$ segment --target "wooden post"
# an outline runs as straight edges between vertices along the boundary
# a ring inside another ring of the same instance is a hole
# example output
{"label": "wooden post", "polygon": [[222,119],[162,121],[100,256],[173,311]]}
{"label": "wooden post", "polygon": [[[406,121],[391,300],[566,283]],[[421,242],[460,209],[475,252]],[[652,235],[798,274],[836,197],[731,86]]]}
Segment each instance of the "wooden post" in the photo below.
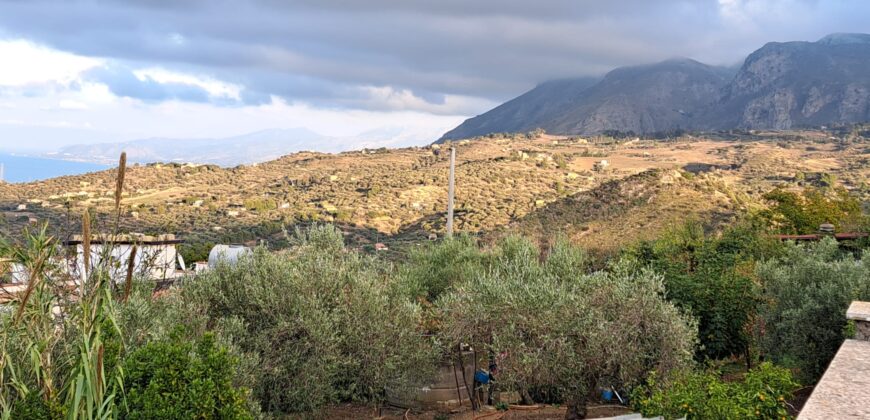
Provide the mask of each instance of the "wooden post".
{"label": "wooden post", "polygon": [[455,148],[451,146],[450,155],[449,180],[448,183],[448,204],[446,228],[446,236],[451,239],[453,235],[454,198],[455,182]]}

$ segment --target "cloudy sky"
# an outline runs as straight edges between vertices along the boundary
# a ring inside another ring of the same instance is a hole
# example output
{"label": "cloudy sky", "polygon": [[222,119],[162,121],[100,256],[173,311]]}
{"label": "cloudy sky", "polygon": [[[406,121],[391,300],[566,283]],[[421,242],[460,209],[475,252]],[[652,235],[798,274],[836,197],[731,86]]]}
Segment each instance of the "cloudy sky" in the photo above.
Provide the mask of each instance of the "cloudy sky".
{"label": "cloudy sky", "polygon": [[223,137],[272,128],[304,127],[326,135],[343,136],[383,127],[402,127],[423,144],[466,119],[549,79],[603,74],[616,66],[653,62],[681,55],[712,64],[734,65],[767,41],[815,40],[831,32],[870,32],[870,2],[863,0],[429,0],[94,0],[86,1],[0,0],[0,150],[50,150],[65,144],[120,141],[151,137]]}

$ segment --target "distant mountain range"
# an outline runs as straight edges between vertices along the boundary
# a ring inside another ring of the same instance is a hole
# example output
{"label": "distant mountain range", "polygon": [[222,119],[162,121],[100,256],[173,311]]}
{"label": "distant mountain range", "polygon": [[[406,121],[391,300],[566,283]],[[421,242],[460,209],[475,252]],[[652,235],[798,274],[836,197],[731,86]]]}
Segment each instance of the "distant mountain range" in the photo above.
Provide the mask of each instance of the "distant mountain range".
{"label": "distant mountain range", "polygon": [[115,164],[121,152],[126,152],[130,162],[146,163],[157,162],[185,162],[231,166],[269,161],[288,154],[301,151],[313,151],[331,153],[367,148],[400,147],[425,143],[425,139],[435,137],[430,133],[417,133],[401,127],[386,127],[351,136],[343,137],[325,136],[304,128],[280,129],[270,129],[232,137],[188,139],[166,138],[152,138],[116,143],[87,144],[67,146],[45,156],[58,159],[109,164]]}
{"label": "distant mountain range", "polygon": [[441,137],[440,142],[502,132],[522,132],[541,128],[550,133],[568,135],[590,135],[610,131],[652,133],[678,130],[787,129],[870,121],[870,34],[831,34],[816,42],[769,43],[751,54],[739,69],[711,66],[688,59],[674,59],[651,65],[617,68],[600,79],[575,79],[546,82],[528,92],[485,113],[467,120]]}

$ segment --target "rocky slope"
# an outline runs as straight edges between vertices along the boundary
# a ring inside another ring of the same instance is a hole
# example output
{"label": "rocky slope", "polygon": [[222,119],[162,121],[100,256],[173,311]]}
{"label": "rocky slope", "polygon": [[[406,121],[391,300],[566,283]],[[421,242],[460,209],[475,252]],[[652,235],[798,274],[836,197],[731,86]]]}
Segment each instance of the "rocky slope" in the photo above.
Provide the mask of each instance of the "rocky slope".
{"label": "rocky slope", "polygon": [[[545,240],[560,231],[591,248],[606,248],[655,234],[692,214],[705,221],[724,221],[758,201],[759,196],[777,185],[796,187],[823,172],[837,176],[839,183],[868,199],[870,190],[865,181],[870,175],[870,129],[863,134],[831,142],[831,132],[760,133],[740,138],[698,138],[686,136],[676,141],[615,141],[604,137],[600,141],[544,135],[534,138],[520,136],[456,142],[458,160],[456,228],[460,232],[486,236],[520,232]],[[445,151],[436,146],[334,154],[296,153],[270,162],[227,169],[216,166],[167,164],[131,165],[126,177],[122,209],[122,230],[150,234],[173,233],[196,245],[211,242],[233,243],[263,240],[277,247],[283,242],[282,228],[302,223],[331,222],[339,224],[348,235],[348,243],[360,246],[384,241],[393,251],[427,240],[431,233],[440,237],[444,231],[448,161]],[[49,221],[54,235],[64,238],[79,231],[78,221],[85,207],[100,217],[93,230],[97,231],[113,225],[115,172],[111,170],[84,175],[63,177],[27,184],[0,184],[0,233],[17,237],[26,225]]]}
{"label": "rocky slope", "polygon": [[459,126],[444,135],[440,141],[470,138],[479,135],[491,133],[515,133],[531,131],[537,128],[549,125],[553,115],[557,115],[570,107],[584,91],[599,81],[599,78],[579,78],[550,81],[540,84],[530,91],[495,108],[482,115],[468,119]]}
{"label": "rocky slope", "polygon": [[709,66],[690,59],[672,59],[653,65],[621,68],[608,73],[601,82],[584,91],[582,95],[551,119],[545,130],[560,133],[600,133],[611,131],[650,133],[692,128],[698,111],[711,104],[719,91],[727,82],[725,69]]}
{"label": "rocky slope", "polygon": [[815,42],[770,43],[751,54],[735,75],[725,68],[708,66],[688,59],[670,60],[653,65],[621,68],[612,71],[596,84],[584,88],[576,85],[562,86],[546,83],[486,113],[468,120],[442,137],[440,141],[504,132],[520,132],[540,128],[549,133],[564,135],[590,135],[613,131],[641,133],[669,132],[674,130],[785,129],[835,125],[870,121],[870,39],[870,34],[833,34]]}
{"label": "rocky slope", "polygon": [[716,104],[707,111],[702,125],[715,129],[741,128],[746,129],[786,129],[870,121],[870,39],[870,35],[856,34],[834,34],[815,42],[769,43],[749,56],[740,70],[724,91]]}

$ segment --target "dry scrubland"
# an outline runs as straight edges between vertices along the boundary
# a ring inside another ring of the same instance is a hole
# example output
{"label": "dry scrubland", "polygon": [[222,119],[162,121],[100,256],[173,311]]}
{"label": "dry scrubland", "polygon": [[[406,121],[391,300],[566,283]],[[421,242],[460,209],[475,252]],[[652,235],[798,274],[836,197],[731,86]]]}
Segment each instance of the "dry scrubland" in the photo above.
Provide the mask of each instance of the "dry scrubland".
{"label": "dry scrubland", "polygon": [[[561,231],[583,246],[607,250],[637,239],[655,237],[664,227],[693,215],[714,225],[731,220],[739,211],[760,207],[760,195],[777,185],[792,187],[823,182],[825,174],[834,175],[840,184],[866,199],[869,187],[864,183],[870,173],[870,141],[862,137],[831,137],[831,133],[803,131],[704,137],[683,137],[673,140],[583,138],[543,135],[498,136],[451,143],[457,147],[457,230],[494,238],[509,230],[541,239]],[[296,153],[268,163],[226,169],[214,166],[155,164],[130,168],[123,203],[125,229],[145,233],[179,233],[191,243],[264,241],[274,247],[282,244],[281,226],[316,221],[334,222],[346,229],[349,244],[361,247],[381,241],[398,251],[405,245],[443,234],[449,145],[391,150],[368,150],[338,154]],[[87,206],[108,215],[113,204],[114,170],[59,178],[28,184],[0,185],[0,229],[15,235],[25,224],[46,220],[73,233],[79,230],[76,216]],[[609,167],[596,171],[595,163],[607,159]]]}

